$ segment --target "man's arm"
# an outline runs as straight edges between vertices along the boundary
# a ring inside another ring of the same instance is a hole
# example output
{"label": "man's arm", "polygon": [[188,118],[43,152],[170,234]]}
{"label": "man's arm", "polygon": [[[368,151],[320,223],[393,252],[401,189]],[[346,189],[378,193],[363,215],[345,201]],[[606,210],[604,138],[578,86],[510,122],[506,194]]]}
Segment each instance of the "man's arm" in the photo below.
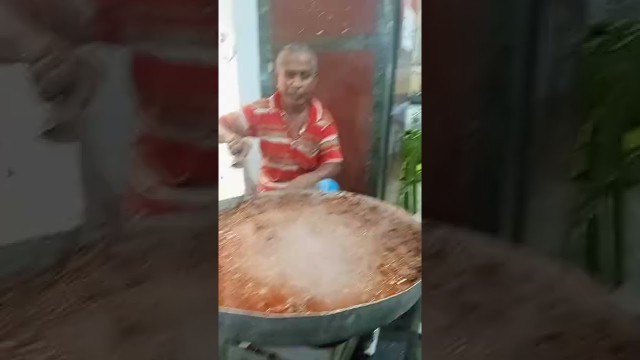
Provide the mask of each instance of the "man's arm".
{"label": "man's arm", "polygon": [[251,142],[246,138],[251,132],[250,125],[245,116],[242,108],[240,111],[234,112],[223,116],[219,118],[218,135],[218,143],[227,143],[231,154],[235,157],[234,166],[241,166],[243,161],[249,153],[251,148]]}
{"label": "man's arm", "polygon": [[334,178],[341,172],[342,168],[342,163],[335,162],[337,163],[326,163],[322,165],[315,170],[311,172],[302,175],[295,179],[289,184],[289,188],[300,188],[300,189],[312,187],[320,181],[326,179]]}
{"label": "man's arm", "polygon": [[0,0],[0,62],[7,64],[11,63],[28,62],[33,53],[38,53],[38,47],[44,46],[43,42],[46,37],[46,32],[43,28],[38,26],[35,22],[18,9],[14,1],[4,0]]}
{"label": "man's arm", "polygon": [[[91,0],[0,0],[0,63],[24,63],[28,65],[28,71],[40,98],[51,105],[51,110],[48,116],[42,135],[52,140],[63,141],[75,140],[77,136],[77,122],[92,97],[98,81],[98,71],[89,57],[76,51],[78,46],[90,38],[93,32],[88,29],[91,16],[87,9]],[[87,4],[83,9],[82,4]]]}
{"label": "man's arm", "polygon": [[0,0],[7,3],[23,16],[29,19],[40,27],[71,44],[76,46],[85,44],[95,40],[95,23],[97,4],[97,0]]}
{"label": "man's arm", "polygon": [[229,143],[236,139],[243,137],[239,134],[230,129],[228,129],[226,125],[221,122],[219,122],[218,133],[218,142],[221,143]]}
{"label": "man's arm", "polygon": [[0,62],[5,63],[30,62],[35,60],[50,43],[56,41],[78,46],[92,40],[94,12],[93,0],[0,0]]}
{"label": "man's arm", "polygon": [[343,156],[338,135],[338,131],[333,119],[327,110],[324,117],[326,124],[322,131],[322,140],[319,145],[319,162],[321,165],[313,171],[300,176],[289,183],[288,189],[301,189],[310,188],[323,179],[335,178],[341,172],[342,168]]}
{"label": "man's arm", "polygon": [[218,139],[219,143],[229,143],[235,140],[247,137],[250,133],[250,125],[246,119],[246,116],[240,110],[223,116],[219,118],[218,135]]}

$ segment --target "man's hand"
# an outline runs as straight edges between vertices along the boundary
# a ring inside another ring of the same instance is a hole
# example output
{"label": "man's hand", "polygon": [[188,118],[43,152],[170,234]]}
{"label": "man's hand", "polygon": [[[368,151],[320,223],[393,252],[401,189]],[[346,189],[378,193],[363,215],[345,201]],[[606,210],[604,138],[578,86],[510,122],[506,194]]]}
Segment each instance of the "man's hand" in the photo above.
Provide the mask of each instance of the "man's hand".
{"label": "man's hand", "polygon": [[316,185],[317,181],[315,177],[311,175],[307,174],[303,174],[294,179],[287,184],[286,190],[305,190],[312,189]]}
{"label": "man's hand", "polygon": [[54,141],[70,141],[77,140],[81,117],[93,96],[97,87],[99,75],[95,66],[89,58],[62,42],[52,37],[49,41],[44,44],[28,64],[29,71],[41,99],[50,105],[50,113],[43,130],[43,135]]}
{"label": "man's hand", "polygon": [[251,144],[250,140],[244,137],[236,136],[228,142],[228,147],[232,155],[235,157],[234,166],[241,166],[243,161],[247,156],[251,148]]}
{"label": "man's hand", "polygon": [[315,187],[317,183],[323,179],[333,178],[340,172],[341,168],[341,163],[327,163],[320,166],[319,168],[312,172],[304,174],[298,177],[293,180],[287,185],[286,190],[302,190],[311,189]]}
{"label": "man's hand", "polygon": [[42,100],[49,102],[54,101],[75,87],[79,77],[77,73],[78,61],[71,48],[54,37],[49,37],[34,54],[30,55],[28,62],[28,67],[29,73],[32,78]]}

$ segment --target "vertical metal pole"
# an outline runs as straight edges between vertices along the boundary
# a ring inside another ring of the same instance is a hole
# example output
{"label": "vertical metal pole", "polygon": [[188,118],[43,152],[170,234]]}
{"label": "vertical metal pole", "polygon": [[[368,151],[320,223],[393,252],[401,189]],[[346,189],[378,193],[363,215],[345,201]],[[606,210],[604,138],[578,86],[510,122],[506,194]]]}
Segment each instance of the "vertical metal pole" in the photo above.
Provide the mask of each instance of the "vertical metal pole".
{"label": "vertical metal pole", "polygon": [[399,41],[402,21],[401,0],[381,0],[378,4],[378,19],[375,51],[376,55],[376,71],[374,87],[374,104],[373,143],[371,163],[371,187],[376,197],[383,199],[385,194],[388,159],[389,139],[391,120],[391,110],[394,102],[395,84],[395,73],[399,48]]}
{"label": "vertical metal pole", "polygon": [[526,150],[531,122],[533,118],[531,104],[534,93],[538,37],[537,29],[539,20],[540,7],[544,6],[542,1],[529,0],[516,4],[516,14],[513,18],[512,26],[514,36],[510,39],[514,47],[514,62],[511,73],[511,83],[512,89],[510,101],[510,113],[507,150],[508,156],[506,160],[504,175],[504,190],[502,196],[499,231],[500,237],[517,242],[521,242],[522,234],[525,199],[524,193],[526,186],[526,173],[527,163]]}
{"label": "vertical metal pole", "polygon": [[273,73],[274,50],[272,45],[271,30],[271,0],[259,0],[258,5],[259,16],[258,21],[260,48],[260,65],[261,87],[261,96],[264,97],[270,96],[274,92],[275,88]]}

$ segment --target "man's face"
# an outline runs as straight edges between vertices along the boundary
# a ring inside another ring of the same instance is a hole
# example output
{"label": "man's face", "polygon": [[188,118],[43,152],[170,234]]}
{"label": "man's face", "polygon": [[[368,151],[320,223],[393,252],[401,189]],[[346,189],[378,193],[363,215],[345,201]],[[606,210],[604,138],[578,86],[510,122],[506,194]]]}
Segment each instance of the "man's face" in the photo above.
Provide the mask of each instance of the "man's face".
{"label": "man's face", "polygon": [[302,52],[298,53],[284,52],[281,56],[276,68],[277,88],[283,98],[287,103],[296,105],[304,103],[310,99],[315,88],[317,79],[313,59],[311,55]]}

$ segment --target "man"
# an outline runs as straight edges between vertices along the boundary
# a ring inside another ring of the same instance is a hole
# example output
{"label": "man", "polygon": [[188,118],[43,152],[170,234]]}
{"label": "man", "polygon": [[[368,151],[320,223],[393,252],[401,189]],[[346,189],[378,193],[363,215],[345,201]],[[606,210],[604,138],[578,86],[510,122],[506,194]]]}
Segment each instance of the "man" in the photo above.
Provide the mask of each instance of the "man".
{"label": "man", "polygon": [[85,186],[106,185],[86,190],[88,221],[104,222],[105,212],[113,213],[123,206],[128,212],[126,217],[164,214],[174,212],[217,207],[217,142],[213,139],[216,128],[217,110],[211,98],[217,95],[217,60],[215,49],[215,3],[208,0],[0,0],[0,61],[4,63],[25,63],[41,98],[52,105],[54,119],[48,131],[63,128],[62,124],[75,121],[74,116],[82,113],[92,93],[85,66],[78,66],[89,62],[77,52],[84,45],[95,42],[116,43],[133,49],[131,76],[138,102],[139,130],[133,146],[133,166],[123,205],[119,199],[116,205],[109,204],[114,199],[98,198],[99,194],[116,193],[123,190],[106,189],[108,182],[101,178],[98,159],[90,153],[100,150],[87,137],[80,136],[83,161],[82,168]]}
{"label": "man", "polygon": [[295,190],[312,188],[321,180],[330,179],[339,174],[343,160],[336,124],[329,111],[312,95],[317,83],[318,64],[316,55],[308,46],[301,44],[291,44],[284,47],[277,56],[275,70],[277,92],[267,99],[262,99],[244,107],[240,111],[223,116],[219,121],[219,142],[228,144],[231,153],[236,156],[237,162],[242,162],[248,153],[251,145],[247,137],[256,137],[260,139],[260,145],[263,158],[258,187],[259,192],[278,190]]}

